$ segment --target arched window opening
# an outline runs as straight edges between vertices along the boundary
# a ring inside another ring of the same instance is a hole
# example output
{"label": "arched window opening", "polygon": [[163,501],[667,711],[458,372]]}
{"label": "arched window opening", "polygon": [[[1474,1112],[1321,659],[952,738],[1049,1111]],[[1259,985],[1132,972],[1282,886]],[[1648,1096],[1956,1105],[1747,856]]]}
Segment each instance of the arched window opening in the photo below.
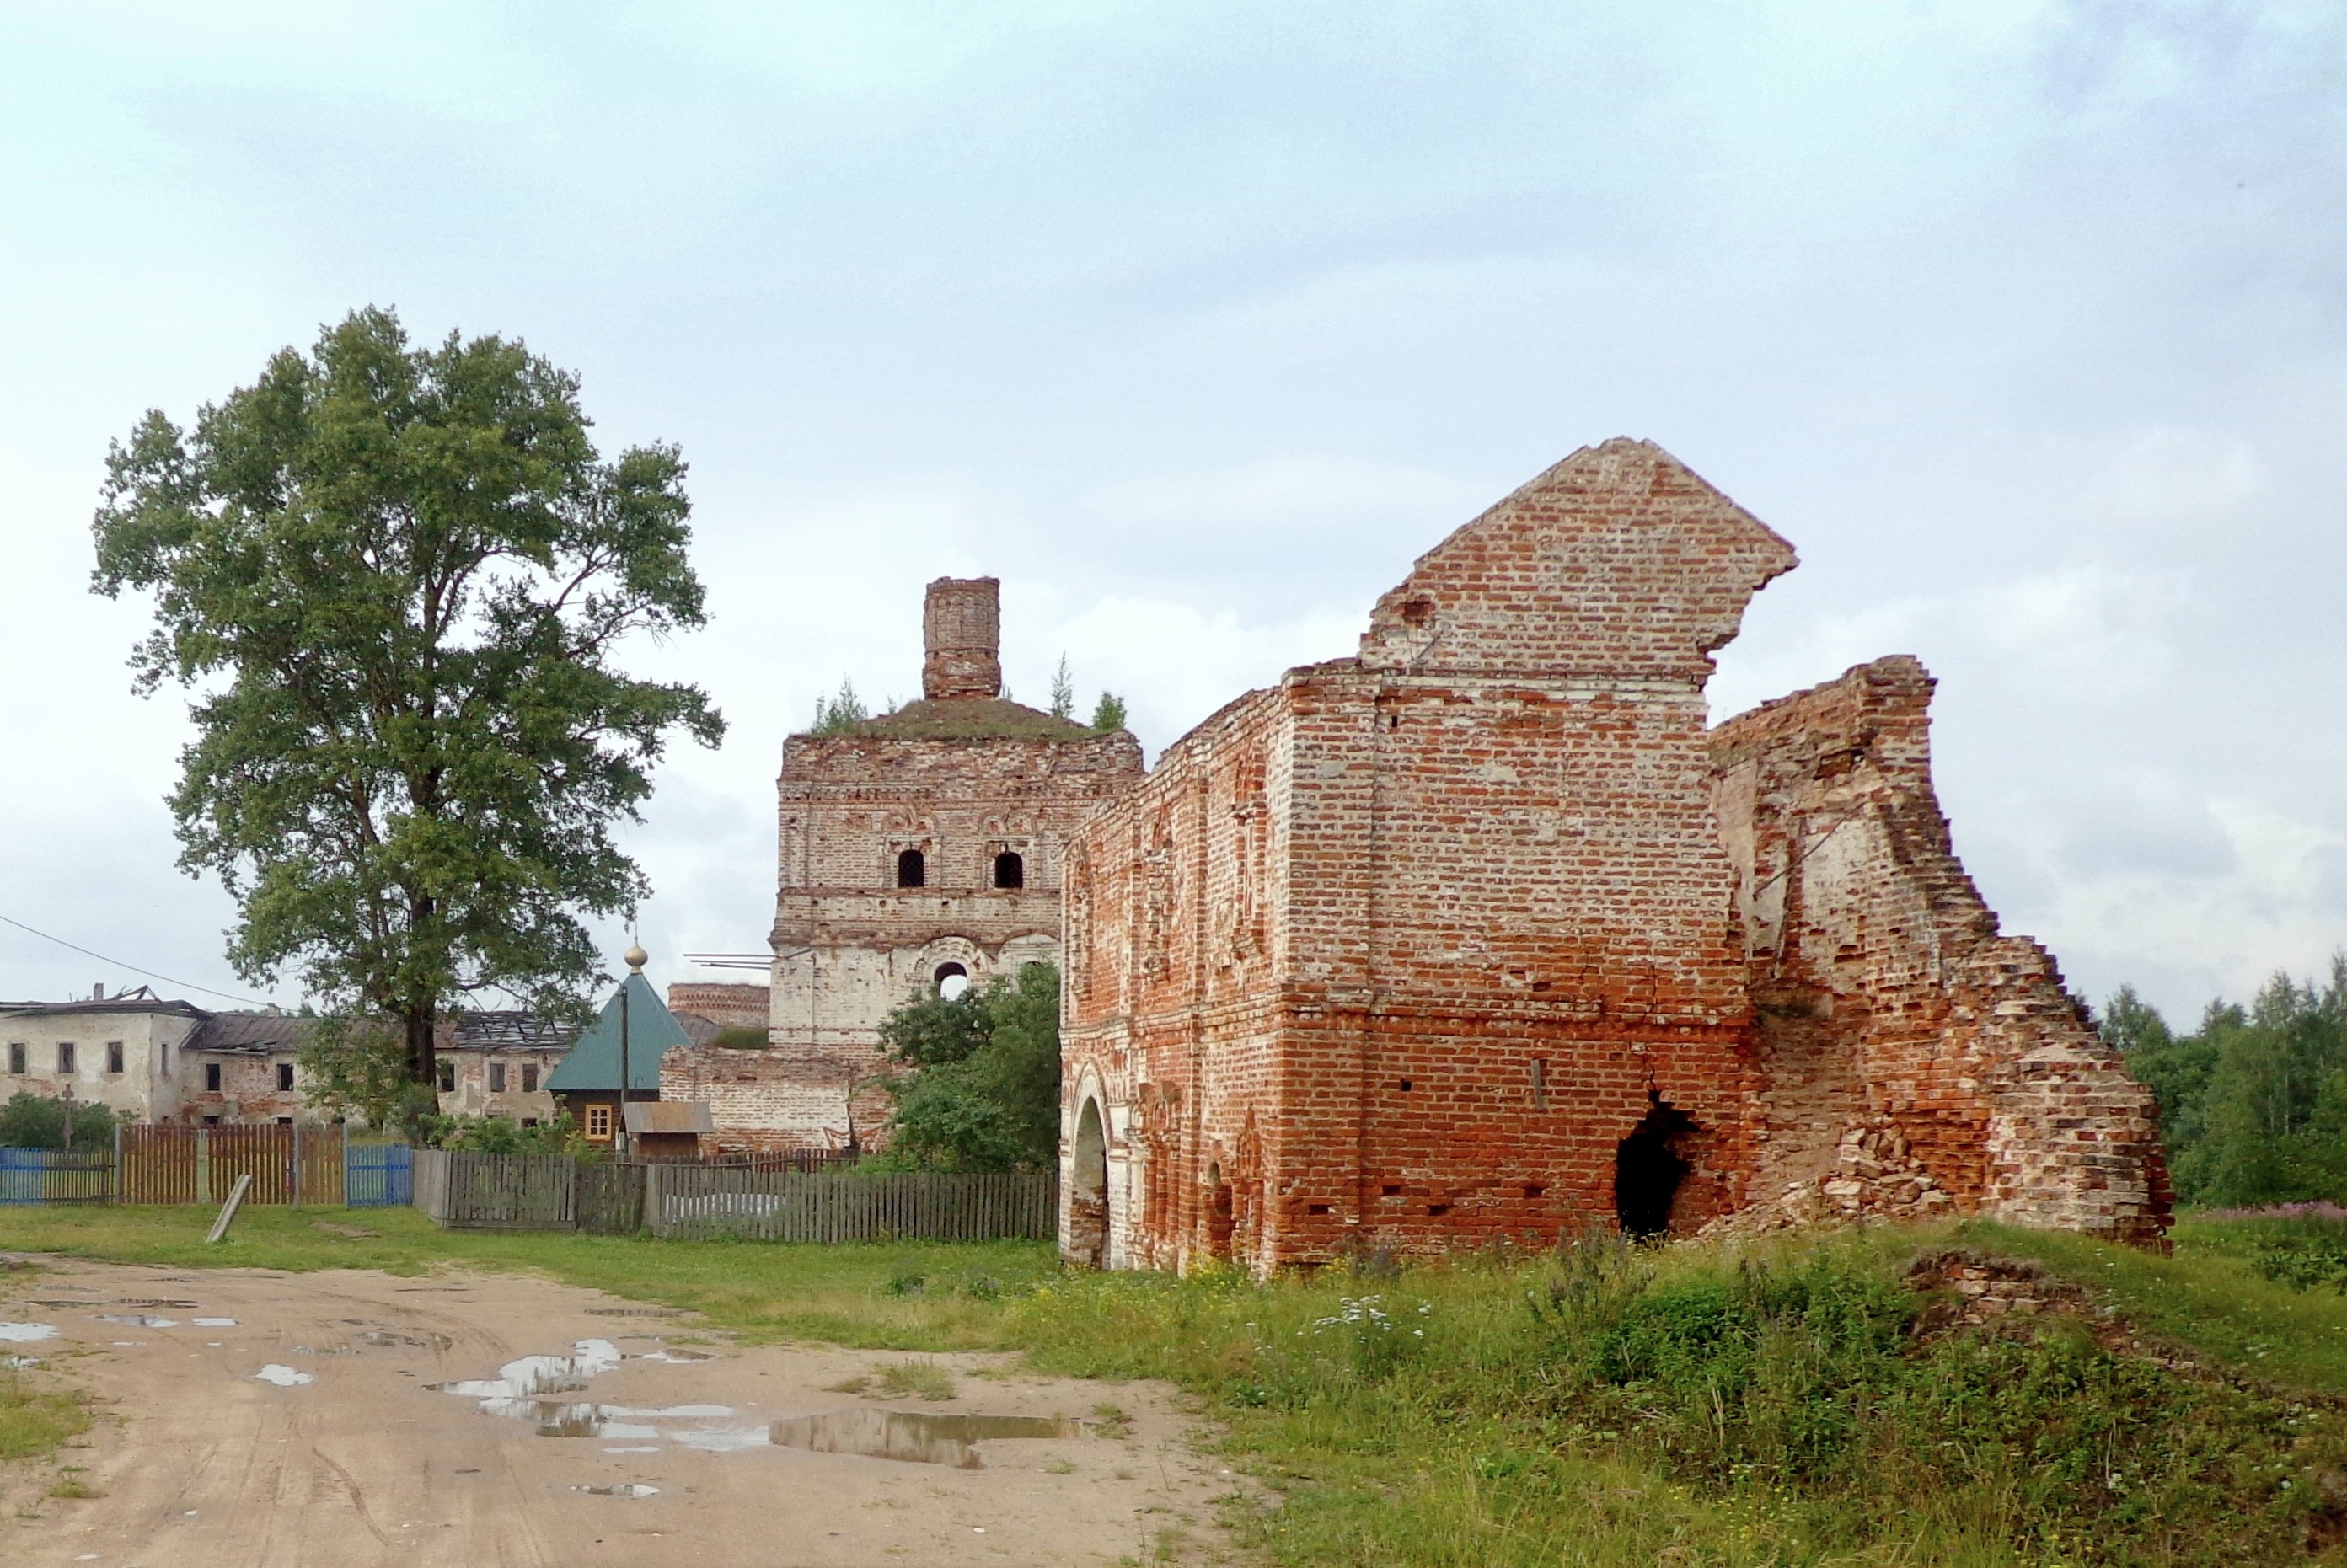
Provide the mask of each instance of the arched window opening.
{"label": "arched window opening", "polygon": [[1684,1146],[1696,1129],[1691,1119],[1655,1094],[1647,1114],[1617,1146],[1615,1190],[1617,1220],[1623,1235],[1636,1238],[1656,1238],[1671,1233],[1674,1206],[1691,1164],[1683,1157]]}
{"label": "arched window opening", "polygon": [[1078,1119],[1071,1175],[1067,1261],[1081,1266],[1102,1268],[1108,1263],[1109,1215],[1104,1126],[1097,1100],[1086,1097]]}
{"label": "arched window opening", "polygon": [[949,1001],[958,999],[967,992],[971,983],[966,967],[957,962],[947,962],[938,967],[934,973],[933,979],[936,991],[938,996]]}
{"label": "arched window opening", "polygon": [[925,856],[920,849],[907,849],[899,852],[897,861],[897,886],[905,888],[920,888],[926,885],[926,871]]}
{"label": "arched window opening", "polygon": [[996,855],[994,861],[994,886],[999,889],[1022,889],[1024,883],[1023,858],[1019,853],[1006,850]]}

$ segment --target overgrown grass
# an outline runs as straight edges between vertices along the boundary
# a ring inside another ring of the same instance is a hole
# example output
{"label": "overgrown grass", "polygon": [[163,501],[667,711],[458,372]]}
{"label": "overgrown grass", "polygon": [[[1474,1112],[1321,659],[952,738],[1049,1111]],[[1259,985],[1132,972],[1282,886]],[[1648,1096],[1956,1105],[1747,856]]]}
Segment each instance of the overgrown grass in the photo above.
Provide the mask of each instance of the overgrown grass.
{"label": "overgrown grass", "polygon": [[15,1369],[0,1368],[0,1460],[31,1460],[47,1455],[89,1427],[89,1418],[80,1403],[67,1393],[36,1389],[27,1378]]}
{"label": "overgrown grass", "polygon": [[[2235,1225],[2182,1225],[2175,1258],[1980,1224],[1639,1252],[1601,1245],[1554,1256],[1479,1255],[1373,1279],[1332,1272],[1257,1286],[1236,1276],[1060,1275],[1039,1245],[794,1247],[440,1231],[403,1211],[333,1215],[378,1234],[342,1236],[287,1210],[249,1211],[233,1243],[207,1252],[193,1210],[18,1211],[0,1219],[0,1245],[182,1266],[519,1268],[701,1311],[754,1339],[797,1336],[908,1349],[1024,1348],[1041,1369],[1106,1378],[1165,1378],[1229,1426],[1228,1449],[1281,1496],[1276,1510],[1239,1509],[1243,1536],[1281,1563],[1391,1564],[2205,1563],[2330,1560],[2347,1493],[2346,1296],[2260,1279],[2248,1263],[2260,1243]],[[1903,1270],[1917,1253],[1957,1244],[2034,1258],[2136,1320],[2147,1342],[2173,1344],[2239,1375],[2182,1374],[2097,1339],[2108,1326],[2062,1317],[1998,1334],[1923,1327]]]}

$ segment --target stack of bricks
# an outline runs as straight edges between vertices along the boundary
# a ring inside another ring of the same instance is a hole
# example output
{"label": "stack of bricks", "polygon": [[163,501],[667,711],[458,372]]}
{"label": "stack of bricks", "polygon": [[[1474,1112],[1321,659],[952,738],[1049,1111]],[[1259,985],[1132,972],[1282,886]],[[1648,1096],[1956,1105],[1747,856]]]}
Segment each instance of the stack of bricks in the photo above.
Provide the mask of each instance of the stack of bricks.
{"label": "stack of bricks", "polygon": [[[1987,1212],[2140,1238],[2157,1235],[2167,1204],[2147,1100],[2092,1035],[2034,945],[2002,937],[1952,856],[1930,792],[1919,671],[1905,661],[1855,692],[1808,693],[1710,733],[1703,686],[1753,592],[1795,563],[1786,542],[1655,446],[1617,440],[1571,456],[1431,550],[1377,607],[1358,657],[1303,668],[1232,703],[1170,747],[1150,778],[1084,824],[1067,856],[1062,1251],[1076,1261],[1155,1267],[1228,1256],[1260,1273],[1368,1249],[1432,1251],[1609,1227],[1681,1233],[1745,1212]],[[1835,832],[1834,812],[1871,825]]]}

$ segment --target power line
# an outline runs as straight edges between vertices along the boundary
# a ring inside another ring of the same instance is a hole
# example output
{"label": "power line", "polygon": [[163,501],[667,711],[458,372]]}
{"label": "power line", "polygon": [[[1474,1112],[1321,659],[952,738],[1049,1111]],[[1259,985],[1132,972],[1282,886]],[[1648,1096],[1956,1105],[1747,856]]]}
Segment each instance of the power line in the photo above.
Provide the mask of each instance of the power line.
{"label": "power line", "polygon": [[0,921],[30,934],[103,962],[168,984],[258,1007],[267,1007],[268,1003],[166,976],[97,952],[36,928],[0,913]]}

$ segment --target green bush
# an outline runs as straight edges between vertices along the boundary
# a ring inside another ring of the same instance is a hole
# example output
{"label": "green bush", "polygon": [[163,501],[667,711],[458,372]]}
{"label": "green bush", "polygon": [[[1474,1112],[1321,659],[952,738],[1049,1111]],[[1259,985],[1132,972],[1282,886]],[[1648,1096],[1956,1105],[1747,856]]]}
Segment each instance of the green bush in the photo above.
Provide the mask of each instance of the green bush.
{"label": "green bush", "polygon": [[504,1116],[458,1116],[435,1115],[419,1118],[414,1131],[418,1143],[432,1148],[495,1154],[557,1154],[579,1155],[600,1150],[584,1140],[574,1119],[566,1113],[529,1128]]}
{"label": "green bush", "polygon": [[[0,1147],[58,1150],[66,1146],[67,1111],[64,1101],[19,1091],[0,1110]],[[76,1148],[110,1147],[118,1119],[114,1112],[103,1104],[77,1102],[71,1107],[72,1141]]]}

